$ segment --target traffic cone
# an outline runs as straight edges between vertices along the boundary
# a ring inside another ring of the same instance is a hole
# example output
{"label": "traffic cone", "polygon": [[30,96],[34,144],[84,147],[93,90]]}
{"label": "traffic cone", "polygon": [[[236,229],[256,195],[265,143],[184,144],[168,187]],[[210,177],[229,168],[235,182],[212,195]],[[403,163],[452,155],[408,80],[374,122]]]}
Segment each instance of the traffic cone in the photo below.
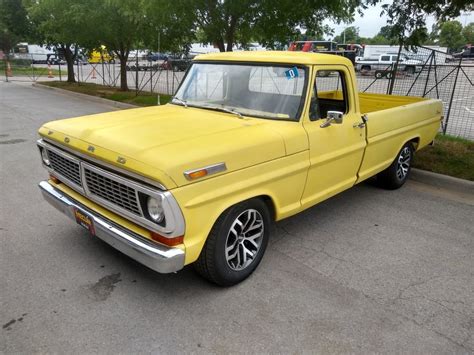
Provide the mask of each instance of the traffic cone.
{"label": "traffic cone", "polygon": [[53,74],[52,73],[51,65],[49,63],[48,66],[48,78],[54,78]]}
{"label": "traffic cone", "polygon": [[96,79],[96,74],[95,67],[93,67],[92,70],[92,77],[90,78],[95,79]]}
{"label": "traffic cone", "polygon": [[12,76],[12,71],[11,67],[10,62],[7,62],[7,70],[6,74],[8,77],[12,77],[13,75]]}

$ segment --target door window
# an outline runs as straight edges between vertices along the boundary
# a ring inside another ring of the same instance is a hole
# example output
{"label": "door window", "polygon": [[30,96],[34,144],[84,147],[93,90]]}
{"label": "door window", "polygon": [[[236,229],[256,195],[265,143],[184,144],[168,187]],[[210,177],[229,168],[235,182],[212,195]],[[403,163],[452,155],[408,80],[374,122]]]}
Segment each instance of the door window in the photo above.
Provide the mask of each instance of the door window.
{"label": "door window", "polygon": [[335,70],[319,70],[317,73],[311,100],[310,109],[310,119],[314,120],[327,118],[327,111],[338,111],[343,113],[347,113],[349,107],[345,77],[343,72]]}

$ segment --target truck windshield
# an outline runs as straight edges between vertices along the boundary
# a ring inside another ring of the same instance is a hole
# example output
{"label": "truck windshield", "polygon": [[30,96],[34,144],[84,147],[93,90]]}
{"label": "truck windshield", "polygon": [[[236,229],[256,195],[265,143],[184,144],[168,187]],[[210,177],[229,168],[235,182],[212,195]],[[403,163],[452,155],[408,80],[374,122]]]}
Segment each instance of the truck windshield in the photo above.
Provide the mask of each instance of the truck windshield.
{"label": "truck windshield", "polygon": [[216,110],[232,113],[241,116],[250,116],[270,119],[287,120],[298,120],[303,105],[304,93],[306,86],[306,68],[287,65],[268,65],[217,63],[197,63],[192,65],[172,101],[173,104]]}

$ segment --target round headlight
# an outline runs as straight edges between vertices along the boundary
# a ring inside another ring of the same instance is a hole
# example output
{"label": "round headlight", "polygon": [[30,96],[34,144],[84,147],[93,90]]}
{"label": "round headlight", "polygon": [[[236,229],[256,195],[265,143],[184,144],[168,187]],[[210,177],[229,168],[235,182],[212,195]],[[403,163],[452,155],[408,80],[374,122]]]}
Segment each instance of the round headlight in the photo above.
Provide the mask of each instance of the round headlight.
{"label": "round headlight", "polygon": [[161,200],[158,199],[153,197],[149,197],[147,201],[147,207],[148,213],[152,220],[158,223],[164,220],[164,212]]}
{"label": "round headlight", "polygon": [[42,148],[44,149],[41,149],[41,153],[42,159],[44,164],[49,166],[50,164],[50,162],[46,149]]}

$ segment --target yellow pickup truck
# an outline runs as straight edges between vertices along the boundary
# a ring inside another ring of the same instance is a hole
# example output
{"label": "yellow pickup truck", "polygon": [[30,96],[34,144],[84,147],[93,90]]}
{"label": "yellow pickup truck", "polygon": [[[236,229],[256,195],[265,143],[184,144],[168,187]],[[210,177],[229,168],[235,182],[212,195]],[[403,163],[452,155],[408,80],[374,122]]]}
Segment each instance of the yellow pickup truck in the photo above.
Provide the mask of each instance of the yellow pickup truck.
{"label": "yellow pickup truck", "polygon": [[442,115],[442,101],[421,98],[358,93],[354,68],[350,61],[342,57],[325,54],[268,51],[207,54],[195,58],[171,103],[163,106],[118,111],[50,122],[40,128],[38,145],[43,163],[50,177],[39,185],[46,200],[92,234],[134,259],[154,270],[163,273],[175,272],[192,263],[202,276],[220,285],[233,285],[247,278],[260,263],[268,242],[271,223],[296,214],[375,175],[384,188],[395,189],[403,185],[409,173],[414,152],[431,143],[439,128]]}

